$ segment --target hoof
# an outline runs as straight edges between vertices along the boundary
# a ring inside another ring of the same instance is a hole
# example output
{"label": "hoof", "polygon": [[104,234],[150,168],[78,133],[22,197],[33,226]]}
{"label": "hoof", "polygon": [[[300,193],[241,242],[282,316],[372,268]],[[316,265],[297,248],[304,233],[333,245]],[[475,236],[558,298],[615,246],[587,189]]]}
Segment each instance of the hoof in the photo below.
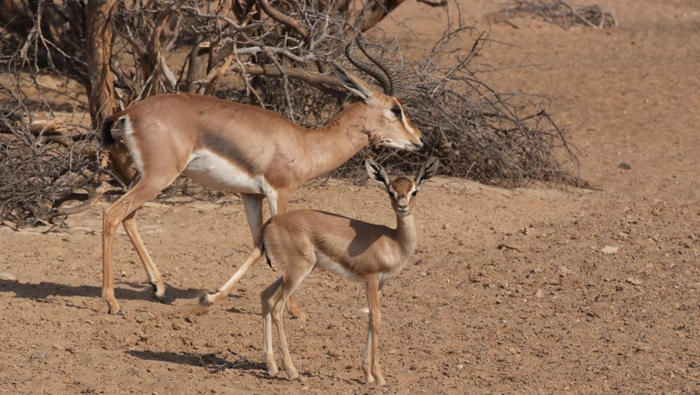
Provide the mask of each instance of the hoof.
{"label": "hoof", "polygon": [[121,316],[125,316],[124,312],[121,310],[119,310],[116,314],[116,315]]}
{"label": "hoof", "polygon": [[207,307],[212,305],[214,303],[210,301],[210,295],[207,291],[203,291],[200,295],[199,298],[198,303],[200,306]]}
{"label": "hoof", "polygon": [[263,359],[268,372],[268,375],[272,378],[277,376],[279,371],[273,355],[271,355],[267,356],[263,355]]}
{"label": "hoof", "polygon": [[295,319],[297,319],[301,321],[306,321],[308,317],[305,313],[298,309],[293,308],[289,307],[288,310],[290,315]]}
{"label": "hoof", "polygon": [[122,315],[123,317],[124,313],[121,310],[119,304],[115,302],[113,303],[107,302],[108,306],[108,314],[113,315]]}
{"label": "hoof", "polygon": [[268,368],[268,375],[272,378],[277,377],[279,371],[278,370],[276,366],[271,367],[273,368]]}
{"label": "hoof", "polygon": [[298,320],[303,321],[307,321],[308,316],[304,313],[300,311],[296,314],[292,313],[292,317]]}
{"label": "hoof", "polygon": [[288,370],[286,370],[287,377],[288,378],[286,379],[291,381],[299,379],[299,375],[296,369],[292,368]]}

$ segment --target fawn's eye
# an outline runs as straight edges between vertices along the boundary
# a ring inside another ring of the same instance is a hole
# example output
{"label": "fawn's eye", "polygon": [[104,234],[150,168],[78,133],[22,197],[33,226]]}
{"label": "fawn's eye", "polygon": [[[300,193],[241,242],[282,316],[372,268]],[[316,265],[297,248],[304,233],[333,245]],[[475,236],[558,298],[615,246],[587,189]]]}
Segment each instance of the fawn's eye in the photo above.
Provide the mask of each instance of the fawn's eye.
{"label": "fawn's eye", "polygon": [[399,119],[401,119],[402,115],[401,109],[400,107],[395,105],[391,108],[391,112]]}

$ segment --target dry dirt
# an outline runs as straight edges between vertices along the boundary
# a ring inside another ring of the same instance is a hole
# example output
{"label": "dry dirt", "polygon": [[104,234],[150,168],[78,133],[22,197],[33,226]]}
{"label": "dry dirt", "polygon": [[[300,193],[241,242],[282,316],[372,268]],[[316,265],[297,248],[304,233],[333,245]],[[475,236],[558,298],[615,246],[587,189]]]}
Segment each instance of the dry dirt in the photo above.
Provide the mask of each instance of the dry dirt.
{"label": "dry dirt", "polygon": [[[45,229],[12,230],[0,227],[0,272],[11,272],[19,281],[0,280],[0,394],[144,393],[149,394],[347,393],[506,394],[700,394],[699,270],[700,236],[698,107],[700,103],[700,7],[696,1],[607,0],[600,3],[619,17],[620,28],[599,31],[581,28],[567,31],[536,21],[516,18],[511,25],[486,25],[483,17],[500,6],[489,1],[460,0],[468,22],[489,30],[493,41],[477,61],[498,67],[493,80],[503,89],[555,96],[553,112],[558,122],[568,125],[581,152],[581,175],[600,190],[530,188],[507,191],[444,177],[428,183],[419,197],[416,216],[419,232],[419,248],[402,274],[384,287],[380,347],[387,388],[362,385],[361,361],[367,317],[362,287],[318,271],[308,278],[297,294],[309,321],[285,320],[291,353],[302,376],[300,383],[268,378],[261,363],[261,329],[259,292],[279,275],[262,263],[250,270],[231,297],[198,315],[184,308],[203,289],[215,289],[244,259],[251,244],[241,205],[235,198],[223,205],[191,203],[172,206],[151,204],[138,216],[143,237],[166,280],[174,305],[161,305],[152,298],[142,266],[123,232],[116,244],[117,296],[126,315],[109,316],[101,299],[101,209],[68,218],[68,229],[41,234]],[[307,187],[295,194],[291,208],[318,208],[389,225],[394,221],[385,194],[374,186],[359,187],[337,180],[324,187]],[[418,31],[417,38],[427,43],[436,38],[441,13],[409,2],[398,9],[394,16]],[[615,254],[602,252],[607,246],[619,248]],[[622,161],[630,163],[630,171],[618,168]]]}

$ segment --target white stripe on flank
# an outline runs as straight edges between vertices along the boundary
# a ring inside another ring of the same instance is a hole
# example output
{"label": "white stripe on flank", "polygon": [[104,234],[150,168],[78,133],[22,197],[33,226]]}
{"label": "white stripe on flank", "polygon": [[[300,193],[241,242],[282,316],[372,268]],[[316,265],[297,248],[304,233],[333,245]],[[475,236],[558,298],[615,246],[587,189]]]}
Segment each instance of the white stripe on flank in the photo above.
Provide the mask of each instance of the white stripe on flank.
{"label": "white stripe on flank", "polygon": [[242,193],[259,194],[268,194],[270,189],[263,175],[251,176],[241,168],[214,153],[206,149],[201,149],[191,153],[186,169],[182,172],[199,184],[212,188],[222,190],[230,190]]}
{"label": "white stripe on flank", "polygon": [[363,281],[361,277],[349,270],[345,267],[338,263],[332,260],[326,255],[314,248],[314,252],[317,260],[317,264],[324,269],[332,272],[344,278],[348,279],[352,281]]}

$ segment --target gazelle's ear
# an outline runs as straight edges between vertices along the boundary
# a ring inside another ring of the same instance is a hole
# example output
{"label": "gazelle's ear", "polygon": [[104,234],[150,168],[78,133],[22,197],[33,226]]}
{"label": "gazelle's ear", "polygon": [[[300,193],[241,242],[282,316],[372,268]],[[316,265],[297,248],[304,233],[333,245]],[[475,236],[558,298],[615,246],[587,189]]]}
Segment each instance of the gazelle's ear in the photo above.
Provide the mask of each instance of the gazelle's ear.
{"label": "gazelle's ear", "polygon": [[419,186],[432,177],[436,174],[438,166],[438,159],[432,159],[423,166],[419,171],[415,178],[415,183]]}
{"label": "gazelle's ear", "polygon": [[336,63],[332,63],[335,74],[338,79],[344,86],[348,90],[355,96],[361,99],[368,104],[372,101],[374,90],[366,83],[359,78],[349,73]]}
{"label": "gazelle's ear", "polygon": [[379,164],[372,160],[368,159],[366,161],[366,168],[368,173],[370,177],[381,185],[384,189],[388,191],[390,183],[389,178],[385,170]]}

